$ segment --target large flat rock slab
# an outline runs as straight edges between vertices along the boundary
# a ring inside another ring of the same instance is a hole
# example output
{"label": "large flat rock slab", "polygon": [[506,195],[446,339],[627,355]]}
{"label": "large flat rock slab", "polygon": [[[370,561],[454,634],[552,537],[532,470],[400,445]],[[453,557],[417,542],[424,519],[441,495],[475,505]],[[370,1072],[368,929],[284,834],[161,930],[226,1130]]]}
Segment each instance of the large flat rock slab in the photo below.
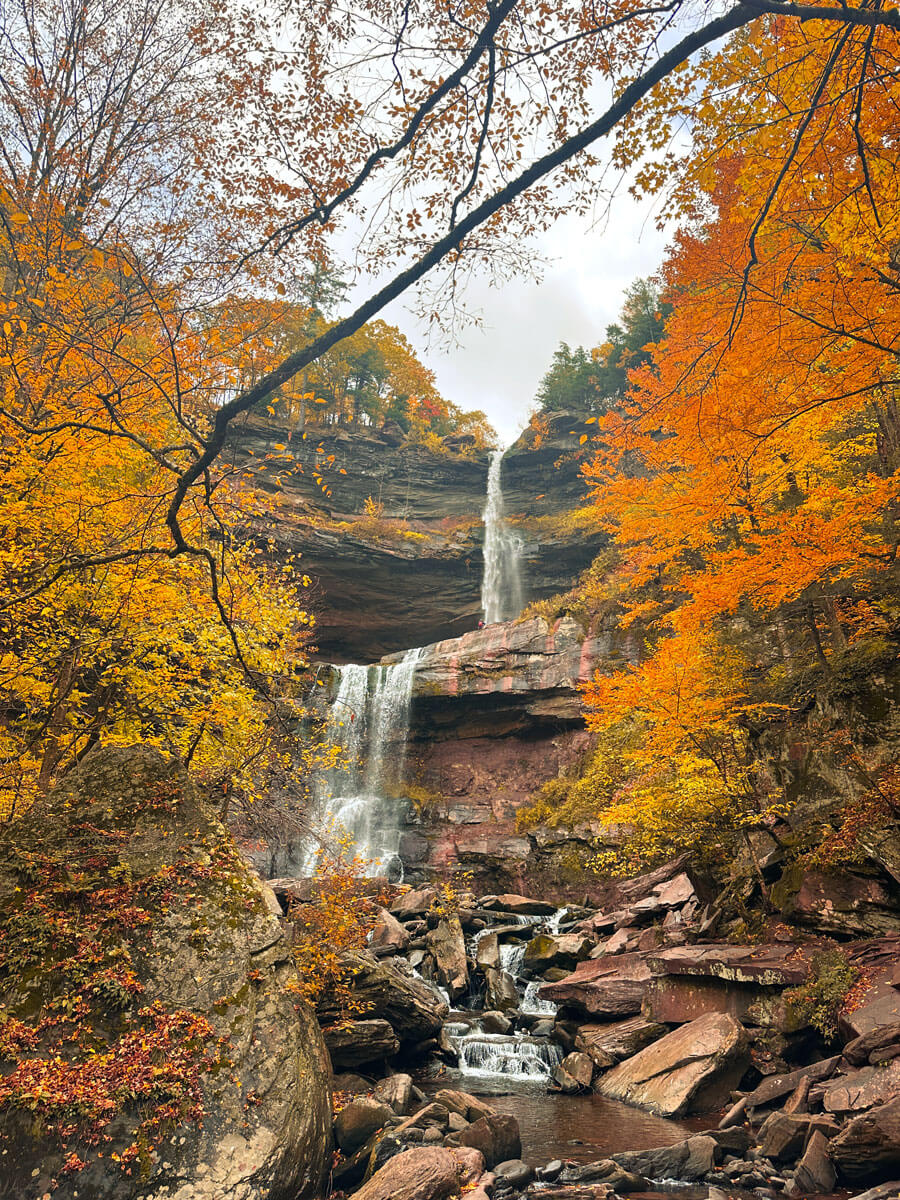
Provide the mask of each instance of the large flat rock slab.
{"label": "large flat rock slab", "polygon": [[711,1013],[679,1028],[618,1065],[602,1077],[595,1090],[602,1095],[617,1099],[660,1115],[671,1117],[710,1110],[722,1104],[749,1064],[749,1039],[741,1025],[731,1015]]}
{"label": "large flat rock slab", "polygon": [[720,943],[677,947],[661,951],[652,956],[651,964],[659,974],[692,976],[719,979],[726,982],[785,988],[805,982],[809,974],[809,960],[802,947],[792,944],[777,943],[757,945],[738,945]]}
{"label": "large flat rock slab", "polygon": [[580,962],[574,972],[558,982],[543,984],[539,990],[540,998],[571,1008],[588,1016],[612,1019],[638,1015],[641,1011],[643,998],[652,975],[645,955],[635,953]]}

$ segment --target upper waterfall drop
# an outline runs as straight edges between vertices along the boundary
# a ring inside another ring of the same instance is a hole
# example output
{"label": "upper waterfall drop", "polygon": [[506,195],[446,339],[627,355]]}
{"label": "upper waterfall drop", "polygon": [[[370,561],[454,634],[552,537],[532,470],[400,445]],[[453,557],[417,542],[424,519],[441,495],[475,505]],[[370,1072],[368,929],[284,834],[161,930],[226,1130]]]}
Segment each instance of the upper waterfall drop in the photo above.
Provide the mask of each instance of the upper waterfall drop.
{"label": "upper waterfall drop", "polygon": [[501,478],[503,451],[498,449],[491,452],[488,475],[486,504],[482,516],[485,529],[484,546],[484,569],[481,593],[481,601],[484,623],[490,624],[516,617],[523,607],[523,593],[521,571],[522,540],[508,524],[505,517]]}

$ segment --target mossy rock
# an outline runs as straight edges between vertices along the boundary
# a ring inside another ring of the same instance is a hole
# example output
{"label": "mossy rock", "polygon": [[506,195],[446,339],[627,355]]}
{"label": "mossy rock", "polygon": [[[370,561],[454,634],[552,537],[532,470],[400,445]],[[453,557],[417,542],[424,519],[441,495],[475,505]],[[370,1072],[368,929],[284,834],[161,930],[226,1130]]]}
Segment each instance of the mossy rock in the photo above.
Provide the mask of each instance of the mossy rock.
{"label": "mossy rock", "polygon": [[178,765],[149,747],[97,749],[45,799],[3,829],[0,841],[0,1197],[111,1200],[299,1200],[319,1196],[331,1146],[330,1066],[317,1023],[291,992],[297,974],[270,892],[250,873],[229,836]]}

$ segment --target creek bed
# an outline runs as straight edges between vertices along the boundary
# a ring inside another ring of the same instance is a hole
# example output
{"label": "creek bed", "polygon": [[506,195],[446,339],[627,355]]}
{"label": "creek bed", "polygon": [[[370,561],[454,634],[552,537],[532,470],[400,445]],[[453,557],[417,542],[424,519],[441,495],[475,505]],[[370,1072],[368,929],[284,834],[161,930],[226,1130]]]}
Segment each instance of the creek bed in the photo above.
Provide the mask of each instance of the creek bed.
{"label": "creek bed", "polygon": [[[417,1086],[429,1095],[445,1087],[457,1088],[487,1099],[498,1113],[514,1116],[519,1123],[523,1159],[536,1167],[556,1158],[581,1163],[591,1162],[619,1152],[668,1146],[718,1124],[721,1113],[696,1116],[677,1120],[660,1117],[598,1095],[568,1095],[546,1091],[546,1084],[498,1076],[474,1075],[447,1068],[438,1078],[423,1076],[416,1079]],[[669,1189],[659,1185],[651,1192],[630,1195],[627,1200],[706,1200],[710,1193],[709,1184],[673,1185]],[[725,1193],[730,1200],[760,1200],[756,1193],[729,1187]],[[803,1200],[846,1200],[852,1194],[844,1190],[829,1197],[804,1196]]]}

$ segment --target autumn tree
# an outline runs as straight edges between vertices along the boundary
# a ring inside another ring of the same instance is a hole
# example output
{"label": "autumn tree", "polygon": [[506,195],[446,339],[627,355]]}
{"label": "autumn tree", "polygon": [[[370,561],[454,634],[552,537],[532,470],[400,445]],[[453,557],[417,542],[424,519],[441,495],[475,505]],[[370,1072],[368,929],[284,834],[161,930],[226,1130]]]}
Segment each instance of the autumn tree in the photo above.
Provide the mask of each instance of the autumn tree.
{"label": "autumn tree", "polygon": [[[640,838],[659,832],[673,810],[672,788],[688,799],[696,782],[698,761],[735,826],[767,808],[767,786],[754,765],[753,735],[771,716],[809,703],[809,696],[860,655],[870,669],[897,656],[889,635],[897,616],[896,583],[898,279],[895,255],[900,207],[893,145],[898,103],[896,39],[892,35],[794,27],[780,19],[758,25],[711,65],[695,150],[676,197],[687,217],[663,276],[674,309],[649,363],[632,371],[626,399],[600,422],[599,448],[587,474],[595,486],[594,502],[621,550],[615,586],[624,602],[623,624],[651,631],[646,661],[586,688],[590,724],[603,738],[618,720],[638,720],[640,745],[632,747],[630,779],[602,807],[610,820],[634,820]],[[766,78],[766,88],[748,104],[733,85],[748,74]],[[693,828],[700,831],[712,794],[694,794]],[[727,128],[731,153],[716,164],[709,157]],[[796,114],[811,88],[818,103],[798,121]],[[876,73],[865,88],[859,74],[862,65]],[[743,644],[743,667],[735,668],[735,645]]]}
{"label": "autumn tree", "polygon": [[[423,307],[438,324],[452,316],[466,272],[484,266],[499,276],[531,266],[527,235],[565,213],[596,206],[603,138],[617,169],[647,163],[689,112],[702,111],[708,84],[734,99],[732,55],[774,15],[807,70],[782,69],[792,77],[791,114],[771,126],[785,136],[758,159],[756,193],[765,197],[750,225],[769,215],[799,157],[793,145],[801,135],[828,147],[834,132],[822,122],[821,83],[844,73],[843,107],[864,172],[861,196],[881,189],[868,147],[887,116],[868,97],[884,92],[883,59],[900,19],[881,4],[832,8],[746,0],[710,16],[679,2],[656,8],[625,2],[559,8],[543,0],[505,0],[461,5],[449,21],[444,5],[376,1],[247,7],[238,0],[112,3],[39,0],[4,8],[0,30],[0,112],[4,446],[10,464],[31,464],[27,479],[10,473],[7,576],[10,645],[15,654],[15,610],[58,586],[76,586],[116,570],[200,572],[236,659],[254,674],[232,611],[230,485],[216,464],[233,419],[269,400],[408,289],[424,282]],[[224,365],[206,314],[217,304],[275,295],[301,303],[311,263],[326,269],[333,236],[341,230],[355,248],[354,266],[381,279],[367,300],[284,355],[256,365],[234,394],[222,388]],[[33,491],[46,463],[56,463],[60,477],[24,555],[15,550],[22,523],[14,503]],[[742,86],[751,97],[780,70],[770,55],[749,55],[740,64]],[[640,185],[673,177],[678,203],[693,173],[665,159],[641,167]],[[81,478],[111,484],[111,499],[91,498],[86,522],[80,496]],[[54,724],[54,690],[66,677],[62,663],[42,704],[41,729]],[[731,144],[734,126],[712,125],[708,152]],[[135,456],[134,462],[101,469],[111,446]],[[24,693],[8,703],[11,723],[30,702]],[[761,238],[752,235],[746,245],[752,266]],[[60,474],[67,458],[72,468],[67,494]],[[725,51],[697,57],[724,39]]]}

